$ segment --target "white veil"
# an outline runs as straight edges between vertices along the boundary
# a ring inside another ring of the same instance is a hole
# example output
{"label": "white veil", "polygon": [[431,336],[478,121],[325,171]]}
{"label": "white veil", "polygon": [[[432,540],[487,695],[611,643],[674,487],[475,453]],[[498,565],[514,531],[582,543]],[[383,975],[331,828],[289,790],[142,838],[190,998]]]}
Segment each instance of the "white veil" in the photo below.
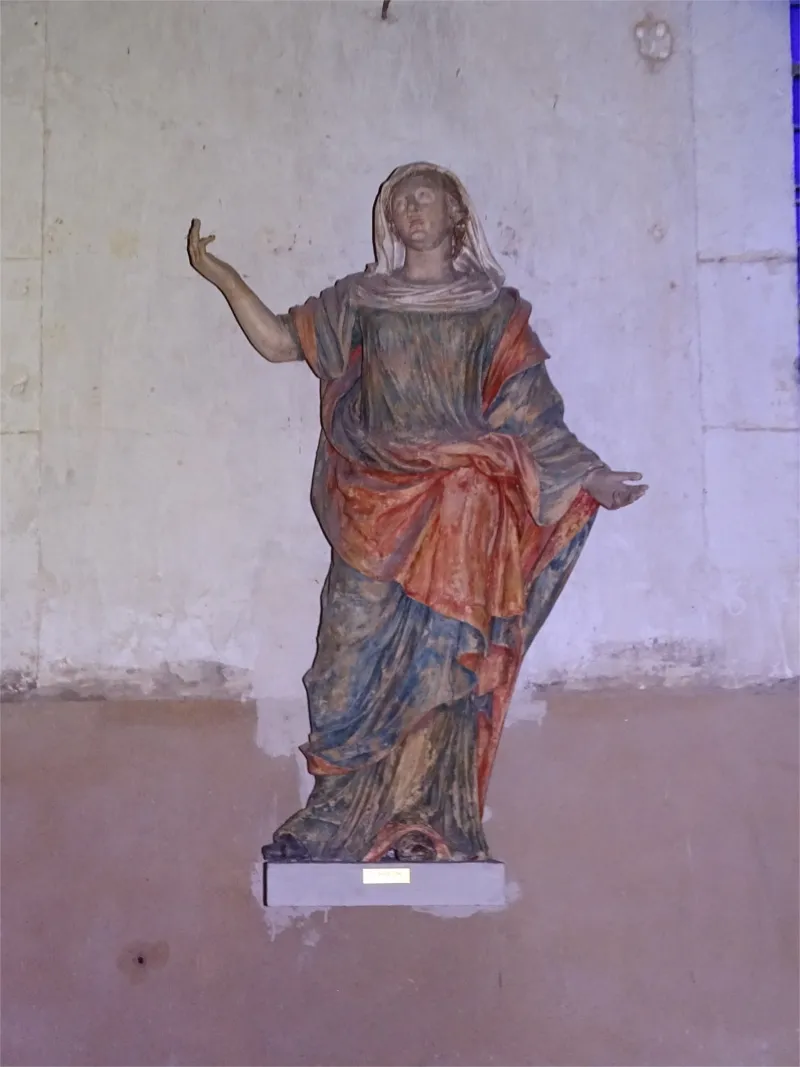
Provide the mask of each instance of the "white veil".
{"label": "white veil", "polygon": [[[462,183],[453,173],[435,164],[417,162],[396,168],[382,185],[373,211],[373,237],[376,260],[356,282],[353,296],[356,303],[369,306],[387,308],[393,307],[426,310],[462,310],[488,306],[494,301],[505,280],[504,273],[491,252],[478,215]],[[426,171],[433,171],[446,176],[455,184],[468,214],[463,243],[452,264],[459,276],[455,281],[433,285],[406,281],[395,274],[404,265],[405,249],[400,239],[393,234],[390,224],[391,198],[396,185],[409,175]]]}

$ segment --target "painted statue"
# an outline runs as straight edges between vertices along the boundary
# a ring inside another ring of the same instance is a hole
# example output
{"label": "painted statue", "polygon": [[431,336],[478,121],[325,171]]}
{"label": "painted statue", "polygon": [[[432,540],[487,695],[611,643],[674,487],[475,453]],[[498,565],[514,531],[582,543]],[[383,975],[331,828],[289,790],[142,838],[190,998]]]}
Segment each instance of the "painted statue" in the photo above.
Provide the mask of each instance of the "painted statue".
{"label": "painted statue", "polygon": [[647,490],[636,473],[612,471],[564,426],[562,399],[548,376],[545,351],[529,323],[531,306],[506,285],[465,188],[451,172],[427,163],[399,167],[382,186],[374,210],[375,263],[362,273],[350,275],[285,315],[272,314],[232,267],[211,255],[196,219],[187,237],[191,265],[223,293],[248,340],[270,363],[305,361],[320,381],[322,431],[313,475],[312,504],[333,555],[324,588],[316,657],[304,678],[310,713],[311,734],[302,749],[315,784],[305,807],[286,820],[263,851],[267,861],[484,860],[490,858],[481,815],[507,708],[523,657],[561,592],[583,548],[599,505],[612,509],[632,503]]}

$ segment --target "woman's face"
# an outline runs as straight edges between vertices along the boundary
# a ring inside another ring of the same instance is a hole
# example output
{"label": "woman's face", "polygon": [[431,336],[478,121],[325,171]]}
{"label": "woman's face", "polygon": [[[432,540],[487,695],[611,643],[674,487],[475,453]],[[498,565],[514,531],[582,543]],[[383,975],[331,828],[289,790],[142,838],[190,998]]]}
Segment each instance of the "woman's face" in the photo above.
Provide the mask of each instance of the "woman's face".
{"label": "woman's face", "polygon": [[452,237],[453,225],[448,197],[437,181],[423,175],[413,175],[401,180],[391,195],[390,208],[393,228],[399,238],[406,247],[419,251],[433,250]]}

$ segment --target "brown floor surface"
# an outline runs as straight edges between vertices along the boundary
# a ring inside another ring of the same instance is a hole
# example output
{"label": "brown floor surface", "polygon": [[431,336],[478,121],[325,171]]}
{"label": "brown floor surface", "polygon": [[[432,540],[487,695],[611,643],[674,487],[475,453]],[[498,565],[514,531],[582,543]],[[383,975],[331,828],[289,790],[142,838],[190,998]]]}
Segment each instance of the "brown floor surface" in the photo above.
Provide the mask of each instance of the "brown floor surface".
{"label": "brown floor surface", "polygon": [[357,909],[315,914],[272,933],[250,884],[260,846],[297,798],[294,760],[268,758],[254,744],[255,712],[249,705],[214,703],[29,703],[4,707],[2,725],[2,1064],[13,1065],[540,1065],[798,1065],[798,690],[786,686],[771,691],[630,691],[550,694],[544,724],[516,724],[504,738],[490,796],[490,843],[518,888],[518,900],[502,912],[450,919],[398,909]]}

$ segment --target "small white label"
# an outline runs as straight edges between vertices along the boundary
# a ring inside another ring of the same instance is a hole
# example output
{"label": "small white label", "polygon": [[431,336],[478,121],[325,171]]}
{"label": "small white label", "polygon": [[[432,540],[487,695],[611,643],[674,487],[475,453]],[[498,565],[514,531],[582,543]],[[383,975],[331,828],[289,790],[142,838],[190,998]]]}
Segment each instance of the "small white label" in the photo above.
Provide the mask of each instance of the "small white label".
{"label": "small white label", "polygon": [[362,884],[410,884],[411,878],[411,873],[410,868],[398,868],[383,867],[379,868],[366,868],[362,870]]}

